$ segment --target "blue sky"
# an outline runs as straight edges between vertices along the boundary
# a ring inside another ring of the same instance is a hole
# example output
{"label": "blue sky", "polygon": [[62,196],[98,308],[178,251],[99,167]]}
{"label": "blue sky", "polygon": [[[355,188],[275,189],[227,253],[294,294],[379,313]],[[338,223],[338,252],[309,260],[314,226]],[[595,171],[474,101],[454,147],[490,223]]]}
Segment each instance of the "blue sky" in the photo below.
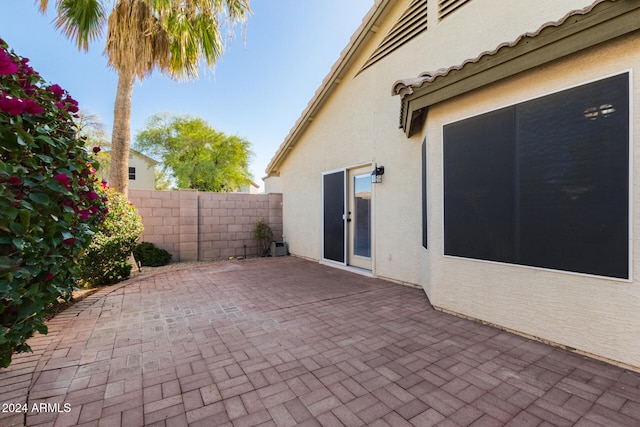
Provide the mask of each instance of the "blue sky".
{"label": "blue sky", "polygon": [[[372,5],[374,0],[251,0],[252,13],[244,30],[240,27],[214,71],[201,72],[200,79],[180,84],[156,72],[134,87],[132,103],[132,142],[138,131],[143,129],[147,118],[156,113],[188,114],[201,117],[217,130],[250,140],[254,153],[250,168],[257,183],[261,185],[266,166],[304,109]],[[57,83],[70,92],[84,111],[99,115],[107,131],[111,132],[117,77],[115,72],[107,67],[106,57],[102,55],[104,39],[97,41],[91,45],[88,53],[79,52],[74,44],[53,28],[53,9],[46,16],[39,13],[33,0],[3,0],[0,18],[0,35],[16,53],[30,59],[30,63],[48,82]],[[56,1],[50,0],[50,9]]]}

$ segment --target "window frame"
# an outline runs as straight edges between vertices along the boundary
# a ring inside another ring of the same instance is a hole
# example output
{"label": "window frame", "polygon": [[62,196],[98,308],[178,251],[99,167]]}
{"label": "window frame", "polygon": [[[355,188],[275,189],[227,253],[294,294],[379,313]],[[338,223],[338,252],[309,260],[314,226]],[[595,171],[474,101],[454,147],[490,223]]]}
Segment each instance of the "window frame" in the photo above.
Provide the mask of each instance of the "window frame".
{"label": "window frame", "polygon": [[423,140],[421,147],[421,156],[422,162],[421,166],[422,202],[421,206],[422,210],[422,247],[426,250],[428,250],[428,175],[428,163],[427,139],[426,136]]}

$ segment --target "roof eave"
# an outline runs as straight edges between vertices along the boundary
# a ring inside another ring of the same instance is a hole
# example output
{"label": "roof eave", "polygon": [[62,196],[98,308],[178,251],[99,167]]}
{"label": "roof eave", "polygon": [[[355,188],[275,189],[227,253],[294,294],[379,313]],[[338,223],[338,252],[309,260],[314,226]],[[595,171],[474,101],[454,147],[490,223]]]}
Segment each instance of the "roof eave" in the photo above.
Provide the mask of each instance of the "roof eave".
{"label": "roof eave", "polygon": [[467,61],[461,65],[430,73],[424,73],[417,78],[399,80],[393,84],[393,94],[401,96],[400,126],[408,138],[419,131],[429,106],[512,76],[640,29],[640,0],[623,1],[601,0],[582,10],[574,11],[566,16],[560,21],[543,25],[538,31],[520,36],[515,42],[503,44],[491,52],[485,52],[475,59]]}
{"label": "roof eave", "polygon": [[377,25],[390,4],[390,0],[377,0],[369,12],[363,19],[361,26],[356,30],[349,43],[329,72],[298,120],[276,152],[266,169],[267,176],[279,176],[279,167],[316,115],[331,94],[340,83],[345,72],[349,68],[360,48],[377,29]]}

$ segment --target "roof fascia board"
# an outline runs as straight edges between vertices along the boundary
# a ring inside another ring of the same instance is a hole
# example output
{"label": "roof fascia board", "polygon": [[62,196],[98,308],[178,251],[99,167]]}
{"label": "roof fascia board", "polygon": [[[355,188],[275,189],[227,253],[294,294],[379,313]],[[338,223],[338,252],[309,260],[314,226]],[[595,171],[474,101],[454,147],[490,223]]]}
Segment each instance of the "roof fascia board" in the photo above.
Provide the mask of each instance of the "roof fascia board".
{"label": "roof fascia board", "polygon": [[277,175],[277,169],[318,112],[336,87],[340,83],[343,72],[350,66],[361,46],[364,44],[371,32],[376,32],[375,27],[380,23],[378,22],[392,1],[390,0],[377,0],[366,18],[365,16],[362,24],[354,34],[351,41],[343,51],[327,76],[287,136],[266,168],[267,177]]}
{"label": "roof fascia board", "polygon": [[414,114],[424,114],[424,108],[539,66],[640,29],[640,0],[603,3],[586,15],[574,15],[558,26],[549,26],[542,29],[533,37],[522,37],[515,45],[498,48],[494,53],[481,55],[476,61],[466,63],[455,69],[450,69],[446,74],[434,76],[433,80],[410,89],[413,91],[402,98],[401,115],[401,126],[408,138],[412,135],[411,123]]}

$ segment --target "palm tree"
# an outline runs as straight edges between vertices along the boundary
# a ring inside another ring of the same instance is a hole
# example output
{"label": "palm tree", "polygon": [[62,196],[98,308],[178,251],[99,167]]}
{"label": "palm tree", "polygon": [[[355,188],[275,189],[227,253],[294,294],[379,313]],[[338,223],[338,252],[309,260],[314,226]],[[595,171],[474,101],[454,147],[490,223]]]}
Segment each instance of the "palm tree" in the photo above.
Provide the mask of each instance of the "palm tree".
{"label": "palm tree", "polygon": [[[211,68],[222,54],[224,45],[220,28],[227,26],[233,29],[238,22],[244,22],[250,11],[248,0],[56,0],[57,17],[54,24],[69,38],[76,42],[79,49],[88,50],[89,42],[100,36],[106,24],[107,32],[105,52],[108,58],[108,64],[118,72],[118,82],[114,110],[114,121],[112,135],[112,159],[109,184],[126,195],[128,187],[128,161],[130,145],[130,129],[131,99],[135,78],[142,80],[156,69],[179,81],[198,77],[198,68],[203,60]],[[49,0],[37,0],[42,12],[46,12]]]}

